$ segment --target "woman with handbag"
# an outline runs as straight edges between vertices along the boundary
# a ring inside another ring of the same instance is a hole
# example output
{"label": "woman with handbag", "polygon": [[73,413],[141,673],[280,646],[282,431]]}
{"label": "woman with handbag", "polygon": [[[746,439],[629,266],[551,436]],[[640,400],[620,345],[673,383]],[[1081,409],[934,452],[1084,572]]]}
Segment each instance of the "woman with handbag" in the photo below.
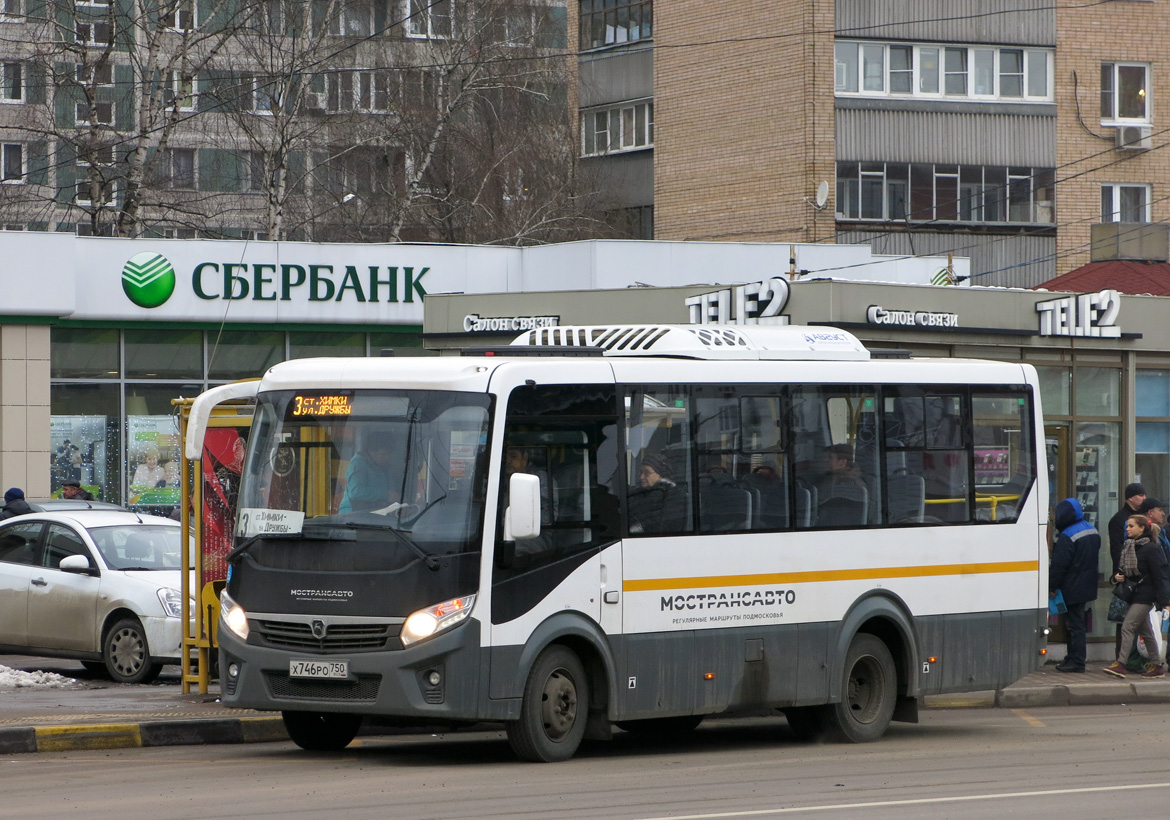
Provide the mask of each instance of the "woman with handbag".
{"label": "woman with handbag", "polygon": [[[1121,629],[1121,647],[1117,659],[1102,671],[1120,678],[1126,677],[1125,665],[1135,634],[1139,634],[1148,646],[1159,647],[1160,636],[1153,635],[1149,615],[1153,605],[1163,610],[1170,602],[1170,566],[1158,540],[1159,528],[1143,515],[1133,515],[1127,519],[1125,527],[1127,538],[1122,549],[1119,561],[1119,572],[1112,578],[1117,585],[1114,594],[1123,599],[1129,598],[1129,605]],[[1142,678],[1157,678],[1166,675],[1165,652],[1164,648],[1152,659],[1153,665],[1142,674]]]}

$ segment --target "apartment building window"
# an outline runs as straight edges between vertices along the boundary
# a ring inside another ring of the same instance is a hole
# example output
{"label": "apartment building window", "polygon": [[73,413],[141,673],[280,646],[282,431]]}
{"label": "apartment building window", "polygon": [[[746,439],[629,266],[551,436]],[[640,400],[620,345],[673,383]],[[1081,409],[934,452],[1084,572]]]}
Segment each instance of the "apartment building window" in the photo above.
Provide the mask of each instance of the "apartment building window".
{"label": "apartment building window", "polygon": [[1053,197],[1055,178],[1053,170],[1016,167],[942,164],[862,162],[838,162],[837,167],[837,218],[842,220],[1006,224],[1052,224],[1054,220]]}
{"label": "apartment building window", "polygon": [[167,28],[177,31],[191,31],[197,27],[196,16],[196,6],[194,0],[168,0],[163,8],[164,22]]}
{"label": "apartment building window", "polygon": [[78,125],[88,125],[92,122],[101,125],[113,126],[113,104],[108,102],[96,102],[91,109],[86,103],[76,103],[76,121]]}
{"label": "apartment building window", "polygon": [[1050,83],[1052,50],[1009,48],[986,46],[949,46],[925,44],[883,43],[868,41],[837,41],[835,45],[835,90],[838,95],[902,96],[981,101],[1051,102],[1054,98]]}
{"label": "apartment building window", "polygon": [[1150,186],[1146,184],[1118,183],[1108,183],[1101,186],[1101,223],[1119,222],[1124,223],[1151,222],[1150,211]]}
{"label": "apartment building window", "polygon": [[1134,121],[1149,122],[1149,66],[1141,64],[1106,62],[1101,65],[1101,117],[1103,122]]}
{"label": "apartment building window", "polygon": [[23,0],[0,0],[0,22],[16,22],[23,16],[24,8],[24,4]]}
{"label": "apartment building window", "polygon": [[342,112],[355,111],[371,113],[379,113],[389,111],[391,106],[392,72],[379,70],[357,70],[355,71],[341,71],[325,75],[326,92],[325,109],[331,112]]}
{"label": "apartment building window", "polygon": [[22,62],[6,62],[0,65],[0,102],[23,102],[25,97],[24,92],[24,72]]}
{"label": "apartment building window", "polygon": [[653,101],[639,101],[605,108],[593,109],[583,112],[581,116],[582,140],[582,156],[591,156],[641,150],[653,147],[654,140],[653,127]]}
{"label": "apartment building window", "polygon": [[103,59],[99,64],[75,64],[75,77],[78,84],[91,87],[113,87],[113,67],[109,61]]}
{"label": "apartment building window", "polygon": [[245,162],[241,165],[245,176],[242,187],[244,191],[257,192],[265,190],[266,186],[265,153],[260,151],[246,151]]}
{"label": "apartment building window", "polygon": [[25,155],[25,146],[21,143],[3,143],[0,147],[0,166],[2,166],[2,181],[6,184],[23,184],[26,180]]}
{"label": "apartment building window", "polygon": [[112,42],[112,28],[108,22],[95,22],[78,22],[76,26],[76,41],[80,44],[97,48],[104,48]]}
{"label": "apartment building window", "polygon": [[181,112],[190,112],[195,110],[193,77],[184,77],[179,71],[173,70],[169,74],[169,78],[164,91],[164,103],[167,109],[176,109]]}
{"label": "apartment building window", "polygon": [[167,148],[164,160],[167,187],[179,190],[194,190],[196,177],[196,149],[184,148]]}
{"label": "apartment building window", "polygon": [[182,228],[168,227],[161,229],[161,234],[163,238],[178,239],[193,239],[198,237],[198,230],[191,228]]}
{"label": "apartment building window", "polygon": [[454,31],[454,0],[406,0],[406,12],[405,29],[408,37],[432,39],[443,39],[452,38]]}
{"label": "apartment building window", "polygon": [[401,166],[387,149],[371,148],[350,148],[339,150],[334,156],[327,158],[321,163],[325,170],[324,184],[327,191],[339,198],[352,194],[360,196],[391,191],[392,171],[396,168],[401,171]]}
{"label": "apartment building window", "polygon": [[116,187],[113,181],[101,179],[94,181],[87,178],[77,180],[74,200],[75,204],[82,207],[113,207],[115,203]]}
{"label": "apartment building window", "polygon": [[581,49],[594,49],[648,39],[653,36],[653,2],[648,0],[579,0],[579,43]]}
{"label": "apartment building window", "polygon": [[[385,27],[386,5],[387,0],[338,0],[335,6],[334,15],[330,21],[329,33],[336,36],[353,37],[367,37],[381,33],[380,29]],[[285,9],[286,16],[289,10]]]}

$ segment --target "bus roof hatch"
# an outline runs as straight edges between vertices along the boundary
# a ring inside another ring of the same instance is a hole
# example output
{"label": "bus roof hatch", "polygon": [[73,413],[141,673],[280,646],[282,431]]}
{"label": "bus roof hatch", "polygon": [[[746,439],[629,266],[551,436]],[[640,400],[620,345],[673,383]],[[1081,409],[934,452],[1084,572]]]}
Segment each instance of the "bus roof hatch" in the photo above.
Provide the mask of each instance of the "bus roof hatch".
{"label": "bus roof hatch", "polygon": [[512,346],[584,346],[601,348],[606,356],[660,356],[702,359],[743,360],[756,359],[793,360],[868,360],[871,354],[852,333],[835,328],[788,325],[662,325],[560,326],[534,329],[523,333],[512,342]]}

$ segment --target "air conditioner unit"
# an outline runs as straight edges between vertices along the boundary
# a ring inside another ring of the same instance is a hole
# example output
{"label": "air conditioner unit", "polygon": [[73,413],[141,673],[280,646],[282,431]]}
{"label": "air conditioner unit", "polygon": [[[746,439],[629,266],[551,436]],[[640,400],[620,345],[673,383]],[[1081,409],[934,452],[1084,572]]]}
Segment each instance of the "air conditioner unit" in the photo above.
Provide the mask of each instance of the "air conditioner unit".
{"label": "air conditioner unit", "polygon": [[1148,150],[1151,146],[1151,138],[1152,128],[1148,126],[1121,126],[1116,129],[1116,145],[1117,149],[1138,150]]}

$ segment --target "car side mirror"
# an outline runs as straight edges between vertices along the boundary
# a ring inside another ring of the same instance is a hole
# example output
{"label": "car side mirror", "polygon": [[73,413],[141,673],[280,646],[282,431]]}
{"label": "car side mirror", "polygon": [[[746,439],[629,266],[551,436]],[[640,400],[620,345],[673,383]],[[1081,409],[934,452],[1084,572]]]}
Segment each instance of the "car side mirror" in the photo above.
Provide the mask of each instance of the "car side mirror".
{"label": "car side mirror", "polygon": [[540,482],[538,476],[522,473],[514,473],[509,480],[509,506],[505,515],[504,541],[528,540],[539,536],[541,524],[540,517]]}
{"label": "car side mirror", "polygon": [[62,571],[80,574],[93,575],[95,576],[99,574],[97,568],[91,566],[87,557],[83,555],[74,554],[62,558],[58,566]]}

